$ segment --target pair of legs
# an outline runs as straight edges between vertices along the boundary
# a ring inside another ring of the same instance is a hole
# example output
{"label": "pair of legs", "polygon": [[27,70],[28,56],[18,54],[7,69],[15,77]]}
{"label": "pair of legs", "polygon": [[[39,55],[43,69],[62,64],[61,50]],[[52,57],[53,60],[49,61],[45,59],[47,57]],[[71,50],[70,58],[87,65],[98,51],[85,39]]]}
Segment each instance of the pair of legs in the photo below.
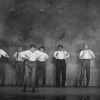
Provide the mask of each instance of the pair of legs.
{"label": "pair of legs", "polygon": [[5,67],[4,69],[5,65],[4,67],[4,62],[1,62],[0,60],[0,74],[1,82],[1,86],[4,86],[5,80]]}
{"label": "pair of legs", "polygon": [[82,85],[82,81],[86,70],[86,74],[87,82],[86,86],[89,86],[90,76],[90,59],[83,59],[82,64],[81,73],[79,81],[80,86]]}
{"label": "pair of legs", "polygon": [[39,80],[42,74],[42,86],[45,86],[46,80],[46,65],[45,61],[43,62],[38,61],[37,65],[36,76],[36,86],[40,85],[39,84]]}
{"label": "pair of legs", "polygon": [[20,61],[16,61],[16,86],[22,86],[24,78],[24,62]]}
{"label": "pair of legs", "polygon": [[[30,78],[30,75],[31,75],[31,82],[32,92],[35,92],[35,76],[36,78],[35,73],[37,65],[37,62],[35,61],[26,61],[25,64],[25,74],[23,86],[23,92],[25,92],[26,91],[27,83]],[[31,73],[31,74],[30,74],[30,73]]]}
{"label": "pair of legs", "polygon": [[60,87],[60,77],[62,71],[62,86],[65,87],[66,75],[66,64],[65,59],[62,60],[56,59],[56,86],[59,87]]}

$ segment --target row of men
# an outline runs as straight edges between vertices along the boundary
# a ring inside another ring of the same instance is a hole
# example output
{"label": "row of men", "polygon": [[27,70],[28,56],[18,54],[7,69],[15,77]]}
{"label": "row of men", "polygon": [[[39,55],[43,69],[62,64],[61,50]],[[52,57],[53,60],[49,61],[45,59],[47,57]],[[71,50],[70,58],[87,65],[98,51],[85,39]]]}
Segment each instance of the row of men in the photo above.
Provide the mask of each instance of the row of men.
{"label": "row of men", "polygon": [[[43,46],[40,47],[39,50],[37,50],[35,45],[33,44],[31,44],[28,50],[24,51],[23,51],[21,46],[18,51],[18,53],[17,51],[14,55],[14,57],[16,61],[16,85],[21,86],[23,83],[23,92],[26,92],[27,83],[29,79],[29,78],[31,74],[31,80],[32,92],[35,92],[35,86],[38,86],[39,84],[39,80],[40,76],[39,75],[41,71],[43,75],[42,87],[43,86],[47,85],[46,84],[46,61],[49,57],[45,51],[45,47]],[[65,87],[66,77],[66,59],[69,58],[69,55],[67,51],[65,51],[63,45],[58,45],[58,50],[54,52],[54,55],[53,55],[56,60],[55,59],[56,71],[56,87],[60,87],[60,83],[61,82],[62,84],[61,85],[63,87]],[[79,58],[82,59],[82,63],[83,63],[81,67],[81,72],[79,80],[79,86],[81,86],[85,71],[86,70],[87,83],[86,86],[89,86],[90,74],[90,60],[95,58],[94,52],[89,49],[89,44],[84,44],[84,50],[81,51],[79,55]],[[0,55],[2,55],[6,57],[9,57],[7,53],[1,49],[0,51]],[[62,72],[62,82],[61,81],[60,76]],[[24,68],[25,70],[25,74],[23,74],[24,72]]]}

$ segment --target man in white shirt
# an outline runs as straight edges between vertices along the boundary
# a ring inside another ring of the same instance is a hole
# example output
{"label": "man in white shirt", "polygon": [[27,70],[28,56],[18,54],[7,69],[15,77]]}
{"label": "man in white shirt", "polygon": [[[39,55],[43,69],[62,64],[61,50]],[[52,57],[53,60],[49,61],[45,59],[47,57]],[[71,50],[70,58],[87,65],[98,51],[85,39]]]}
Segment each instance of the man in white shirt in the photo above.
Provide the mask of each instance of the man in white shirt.
{"label": "man in white shirt", "polygon": [[69,57],[69,54],[65,51],[63,49],[63,45],[58,45],[58,51],[55,51],[54,53],[54,57],[56,60],[56,87],[60,87],[60,75],[62,71],[62,87],[65,87],[66,75],[66,64],[65,60]]}
{"label": "man in white shirt", "polygon": [[[45,87],[46,79],[46,61],[49,57],[45,52],[45,48],[46,47],[42,46],[38,49],[42,52],[41,53],[38,58],[37,67],[36,75],[37,73],[36,78],[36,87],[38,87],[39,83],[38,83],[41,75],[42,75],[42,87]],[[42,73],[43,74],[41,74],[41,73]]]}
{"label": "man in white shirt", "polygon": [[25,76],[23,86],[23,92],[26,92],[26,89],[27,83],[31,72],[31,80],[32,92],[35,92],[35,79],[36,81],[35,76],[35,72],[37,65],[37,60],[39,56],[40,52],[41,51],[36,50],[36,46],[33,44],[31,44],[29,50],[24,51],[20,53],[20,56],[27,61],[25,61]]}
{"label": "man in white shirt", "polygon": [[21,87],[23,83],[24,75],[24,61],[22,57],[20,56],[20,52],[22,52],[22,47],[19,47],[18,51],[14,53],[13,57],[15,58],[16,62],[16,86]]}
{"label": "man in white shirt", "polygon": [[4,71],[5,71],[4,67],[6,60],[5,58],[9,58],[9,56],[4,50],[0,49],[0,74],[1,80],[1,84],[3,87],[5,80],[5,75]]}
{"label": "man in white shirt", "polygon": [[84,75],[86,69],[86,74],[87,82],[86,86],[89,86],[90,76],[90,60],[95,58],[95,56],[93,52],[89,49],[89,44],[85,44],[84,46],[84,50],[81,51],[79,55],[79,57],[82,61],[81,75],[80,76],[79,83],[80,87],[82,84],[82,82]]}

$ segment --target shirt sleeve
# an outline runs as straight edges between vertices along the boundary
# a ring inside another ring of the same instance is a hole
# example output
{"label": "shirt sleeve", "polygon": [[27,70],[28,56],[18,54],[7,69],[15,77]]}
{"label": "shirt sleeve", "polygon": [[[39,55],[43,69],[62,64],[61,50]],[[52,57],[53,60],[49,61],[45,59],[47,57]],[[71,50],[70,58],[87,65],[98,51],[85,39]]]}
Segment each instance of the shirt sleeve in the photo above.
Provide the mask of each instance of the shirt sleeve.
{"label": "shirt sleeve", "polygon": [[93,52],[94,51],[89,52],[91,53],[92,58],[95,58],[95,56]]}
{"label": "shirt sleeve", "polygon": [[16,58],[17,57],[17,53],[18,52],[14,53],[13,57]]}
{"label": "shirt sleeve", "polygon": [[7,53],[3,50],[1,48],[0,53],[0,54],[4,56],[5,57],[9,57]]}
{"label": "shirt sleeve", "polygon": [[29,56],[29,52],[27,51],[22,51],[21,53],[20,51],[20,56],[23,58],[28,58]]}
{"label": "shirt sleeve", "polygon": [[57,58],[57,51],[55,51],[53,56],[55,57],[53,58]]}
{"label": "shirt sleeve", "polygon": [[38,50],[35,51],[36,55],[37,60],[41,54],[42,53]]}
{"label": "shirt sleeve", "polygon": [[45,52],[45,59],[48,59],[49,57]]}
{"label": "shirt sleeve", "polygon": [[69,54],[65,51],[64,51],[67,59],[68,57],[69,59]]}
{"label": "shirt sleeve", "polygon": [[83,53],[83,51],[81,51],[79,55],[79,58],[82,59]]}

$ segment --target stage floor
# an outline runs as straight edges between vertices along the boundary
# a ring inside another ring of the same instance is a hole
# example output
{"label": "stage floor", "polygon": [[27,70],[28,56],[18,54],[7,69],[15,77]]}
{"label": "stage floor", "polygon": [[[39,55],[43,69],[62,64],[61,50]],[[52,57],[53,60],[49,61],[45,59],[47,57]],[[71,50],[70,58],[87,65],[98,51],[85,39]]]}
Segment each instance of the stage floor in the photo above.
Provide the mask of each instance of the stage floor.
{"label": "stage floor", "polygon": [[23,91],[22,93],[22,88],[10,87],[0,87],[0,100],[100,100],[100,88],[98,87],[91,87],[85,88],[87,87],[82,88],[74,87],[58,88],[52,87],[40,88],[36,88],[36,92],[34,93],[31,92],[31,88],[28,87],[27,90],[28,91],[24,93]]}

